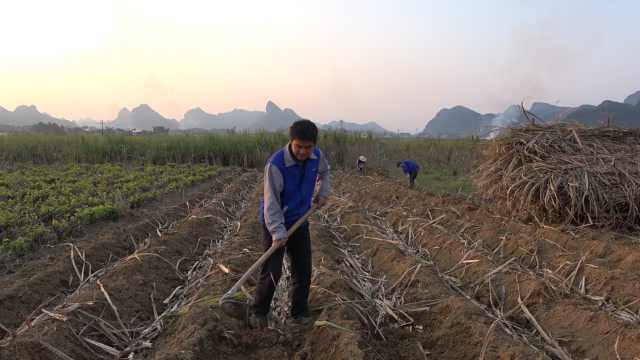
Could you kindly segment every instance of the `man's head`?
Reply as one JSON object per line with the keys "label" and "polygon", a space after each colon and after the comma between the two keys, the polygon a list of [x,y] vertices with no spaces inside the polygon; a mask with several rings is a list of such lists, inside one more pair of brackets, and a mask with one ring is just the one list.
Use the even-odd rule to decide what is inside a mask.
{"label": "man's head", "polygon": [[294,122],[289,129],[289,137],[291,145],[291,151],[297,160],[303,161],[308,159],[311,155],[317,142],[318,130],[316,126],[311,120],[302,119]]}
{"label": "man's head", "polygon": [[396,165],[397,167],[401,167],[402,165],[402,161],[398,161]]}

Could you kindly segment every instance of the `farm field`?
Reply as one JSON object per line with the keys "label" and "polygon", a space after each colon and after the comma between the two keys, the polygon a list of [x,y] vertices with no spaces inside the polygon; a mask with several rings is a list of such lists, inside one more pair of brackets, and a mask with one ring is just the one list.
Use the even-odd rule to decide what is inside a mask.
{"label": "farm field", "polygon": [[640,73],[633,24],[639,21],[639,1],[503,1],[499,3],[469,1],[277,2],[253,1],[25,1],[7,1],[0,9],[0,148],[0,360],[640,360]]}
{"label": "farm field", "polygon": [[[219,166],[237,166],[247,168],[261,168],[270,154],[287,142],[286,135],[278,133],[258,133],[254,134],[159,135],[135,137],[120,135],[103,136],[91,134],[82,135],[72,134],[52,136],[33,134],[22,134],[0,137],[0,165],[31,164],[44,165],[71,164],[123,164],[138,163],[159,165],[170,164],[203,164]],[[417,180],[419,186],[436,193],[471,193],[473,189],[470,178],[480,159],[485,145],[484,141],[473,139],[389,139],[338,132],[322,131],[319,142],[322,151],[331,159],[332,166],[342,168],[353,168],[359,155],[368,157],[367,167],[379,173],[396,177],[401,177],[401,171],[396,168],[397,160],[412,159],[422,165],[422,171]]]}
{"label": "farm field", "polygon": [[150,165],[96,164],[67,164],[60,165],[33,165],[21,164],[0,172],[0,258],[7,255],[27,253],[39,247],[56,245],[71,233],[80,225],[90,224],[100,220],[113,219],[126,214],[127,210],[137,208],[146,201],[157,198],[168,192],[177,191],[213,176],[218,171],[217,167],[203,164],[195,165]]}
{"label": "farm field", "polygon": [[[631,359],[640,356],[640,284],[637,271],[640,253],[635,236],[582,227],[530,224],[504,217],[498,210],[473,196],[443,195],[407,189],[405,184],[384,176],[359,177],[350,172],[334,171],[334,193],[328,206],[312,217],[311,228],[314,250],[311,302],[314,325],[298,328],[286,322],[286,297],[280,288],[270,329],[255,330],[221,312],[217,300],[262,253],[260,243],[262,232],[257,220],[261,193],[261,174],[254,170],[223,168],[209,179],[181,196],[141,205],[138,215],[118,218],[46,253],[38,252],[0,277],[0,359],[19,359],[437,359]],[[254,282],[250,280],[242,299],[251,297]]]}

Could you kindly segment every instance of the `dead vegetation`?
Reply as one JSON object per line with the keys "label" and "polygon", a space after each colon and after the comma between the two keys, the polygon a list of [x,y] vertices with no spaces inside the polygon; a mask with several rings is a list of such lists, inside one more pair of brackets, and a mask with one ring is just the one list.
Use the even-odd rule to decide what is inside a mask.
{"label": "dead vegetation", "polygon": [[[637,336],[636,306],[640,293],[635,285],[634,268],[628,267],[638,255],[637,244],[630,243],[630,235],[618,236],[605,229],[587,229],[563,231],[557,228],[527,224],[498,215],[493,209],[470,202],[425,195],[415,192],[403,192],[400,185],[383,186],[373,179],[346,186],[346,190],[353,199],[361,199],[360,206],[374,212],[374,217],[389,224],[398,235],[384,242],[395,245],[407,254],[421,254],[432,262],[443,280],[478,308],[486,309],[487,316],[501,319],[496,330],[512,333],[526,342],[525,339],[552,358],[608,358],[614,355],[613,348],[623,349],[619,354],[638,355],[640,349],[630,340]],[[419,244],[418,251],[412,251],[405,244]]]}
{"label": "dead vegetation", "polygon": [[533,126],[511,129],[491,144],[486,161],[480,167],[475,181],[483,195],[496,199],[499,204],[518,214],[532,215],[540,221],[558,223],[637,228],[640,224],[640,131],[611,128],[600,128],[590,129],[558,125],[550,126]]}
{"label": "dead vegetation", "polygon": [[[342,223],[344,212],[353,207],[353,203],[338,199],[334,205],[322,211],[321,216],[321,223],[327,227],[329,232],[333,235],[333,242],[340,254],[340,272],[353,292],[358,295],[358,301],[350,301],[349,305],[360,318],[365,327],[370,330],[370,334],[374,334],[386,341],[383,330],[384,326],[390,321],[398,327],[408,326],[414,324],[414,319],[402,307],[405,301],[404,296],[413,279],[403,277],[392,283],[384,275],[380,276],[374,273],[371,262],[366,255],[358,253],[357,244],[348,241],[345,235],[350,226],[356,226],[360,224],[346,224]],[[415,275],[420,269],[420,265],[410,269]],[[338,296],[336,301],[344,301],[343,297]]]}

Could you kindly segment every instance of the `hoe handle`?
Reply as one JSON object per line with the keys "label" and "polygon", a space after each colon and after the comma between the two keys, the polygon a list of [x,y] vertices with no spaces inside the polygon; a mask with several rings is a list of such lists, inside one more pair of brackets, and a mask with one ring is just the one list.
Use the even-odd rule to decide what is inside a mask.
{"label": "hoe handle", "polygon": [[[279,248],[272,245],[241,277],[229,290],[229,291],[222,296],[219,303],[222,303],[233,296],[253,273]],[[314,203],[311,208],[299,219],[297,220],[287,232],[287,239],[304,223],[317,207]]]}

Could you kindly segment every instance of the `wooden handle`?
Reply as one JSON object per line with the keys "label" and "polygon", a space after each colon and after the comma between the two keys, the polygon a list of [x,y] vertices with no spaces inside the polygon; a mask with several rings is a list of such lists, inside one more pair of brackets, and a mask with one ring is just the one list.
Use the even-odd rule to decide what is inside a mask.
{"label": "wooden handle", "polygon": [[[247,280],[278,248],[272,245],[241,277],[229,290],[229,291],[222,296],[219,302],[221,304],[225,301],[233,296]],[[299,219],[295,222],[287,232],[287,240],[308,218],[316,209],[318,205],[313,204],[311,208]]]}

